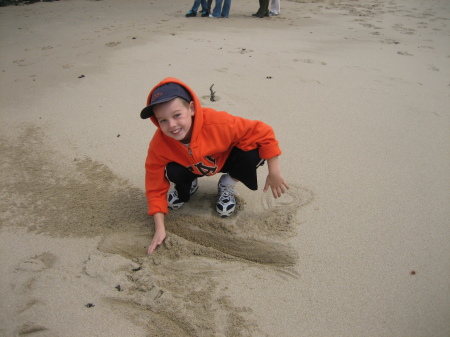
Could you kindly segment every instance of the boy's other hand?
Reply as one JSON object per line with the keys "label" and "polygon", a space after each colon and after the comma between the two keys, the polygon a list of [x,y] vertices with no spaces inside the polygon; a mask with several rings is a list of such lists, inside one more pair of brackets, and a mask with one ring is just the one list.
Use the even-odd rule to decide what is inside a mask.
{"label": "boy's other hand", "polygon": [[263,191],[266,192],[270,186],[273,195],[275,199],[281,196],[289,187],[287,183],[281,175],[271,174],[270,173],[267,177],[265,186]]}

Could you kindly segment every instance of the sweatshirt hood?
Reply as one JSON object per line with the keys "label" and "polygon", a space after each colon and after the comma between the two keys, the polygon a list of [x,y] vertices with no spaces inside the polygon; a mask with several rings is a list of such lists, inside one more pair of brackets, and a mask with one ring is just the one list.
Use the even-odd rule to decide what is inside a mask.
{"label": "sweatshirt hood", "polygon": [[[194,91],[187,85],[180,80],[172,77],[167,77],[157,84],[153,88],[150,92],[147,98],[147,102],[146,106],[150,105],[153,93],[159,86],[170,83],[175,83],[185,88],[191,96],[194,103],[194,111],[195,111],[193,124],[192,129],[191,143],[195,141],[197,133],[196,130],[200,128],[203,123],[203,113],[201,103],[198,97]],[[160,129],[159,124],[155,116],[153,115],[148,118],[153,122],[153,124]]]}

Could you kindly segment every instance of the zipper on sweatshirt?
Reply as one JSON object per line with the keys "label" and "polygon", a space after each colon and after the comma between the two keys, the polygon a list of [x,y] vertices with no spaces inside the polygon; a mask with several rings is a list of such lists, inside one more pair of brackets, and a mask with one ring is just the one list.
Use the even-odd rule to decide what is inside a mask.
{"label": "zipper on sweatshirt", "polygon": [[182,147],[188,150],[188,152],[189,156],[193,157],[193,152],[190,146],[190,143],[185,144],[181,143],[184,146]]}

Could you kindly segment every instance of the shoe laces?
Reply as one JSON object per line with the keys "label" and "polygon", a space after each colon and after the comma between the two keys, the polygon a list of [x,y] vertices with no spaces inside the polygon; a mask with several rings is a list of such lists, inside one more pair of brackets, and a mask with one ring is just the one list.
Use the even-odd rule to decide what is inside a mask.
{"label": "shoe laces", "polygon": [[234,196],[235,194],[234,186],[230,185],[227,185],[219,184],[220,194],[220,199],[227,198],[231,197],[229,196]]}
{"label": "shoe laces", "polygon": [[173,203],[174,200],[178,200],[178,194],[176,190],[171,190],[173,191],[169,192],[169,195],[172,196],[171,202]]}

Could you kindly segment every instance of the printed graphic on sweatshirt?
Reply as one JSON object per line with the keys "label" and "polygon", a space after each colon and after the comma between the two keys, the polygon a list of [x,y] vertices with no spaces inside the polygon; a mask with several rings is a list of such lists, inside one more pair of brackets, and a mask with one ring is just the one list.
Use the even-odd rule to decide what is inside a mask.
{"label": "printed graphic on sweatshirt", "polygon": [[[215,158],[212,155],[204,157],[210,164],[206,163],[202,161],[193,165],[198,171],[202,175],[204,176],[213,175],[217,172],[218,167],[217,167]],[[188,168],[193,172],[195,172],[194,168],[191,166]]]}

